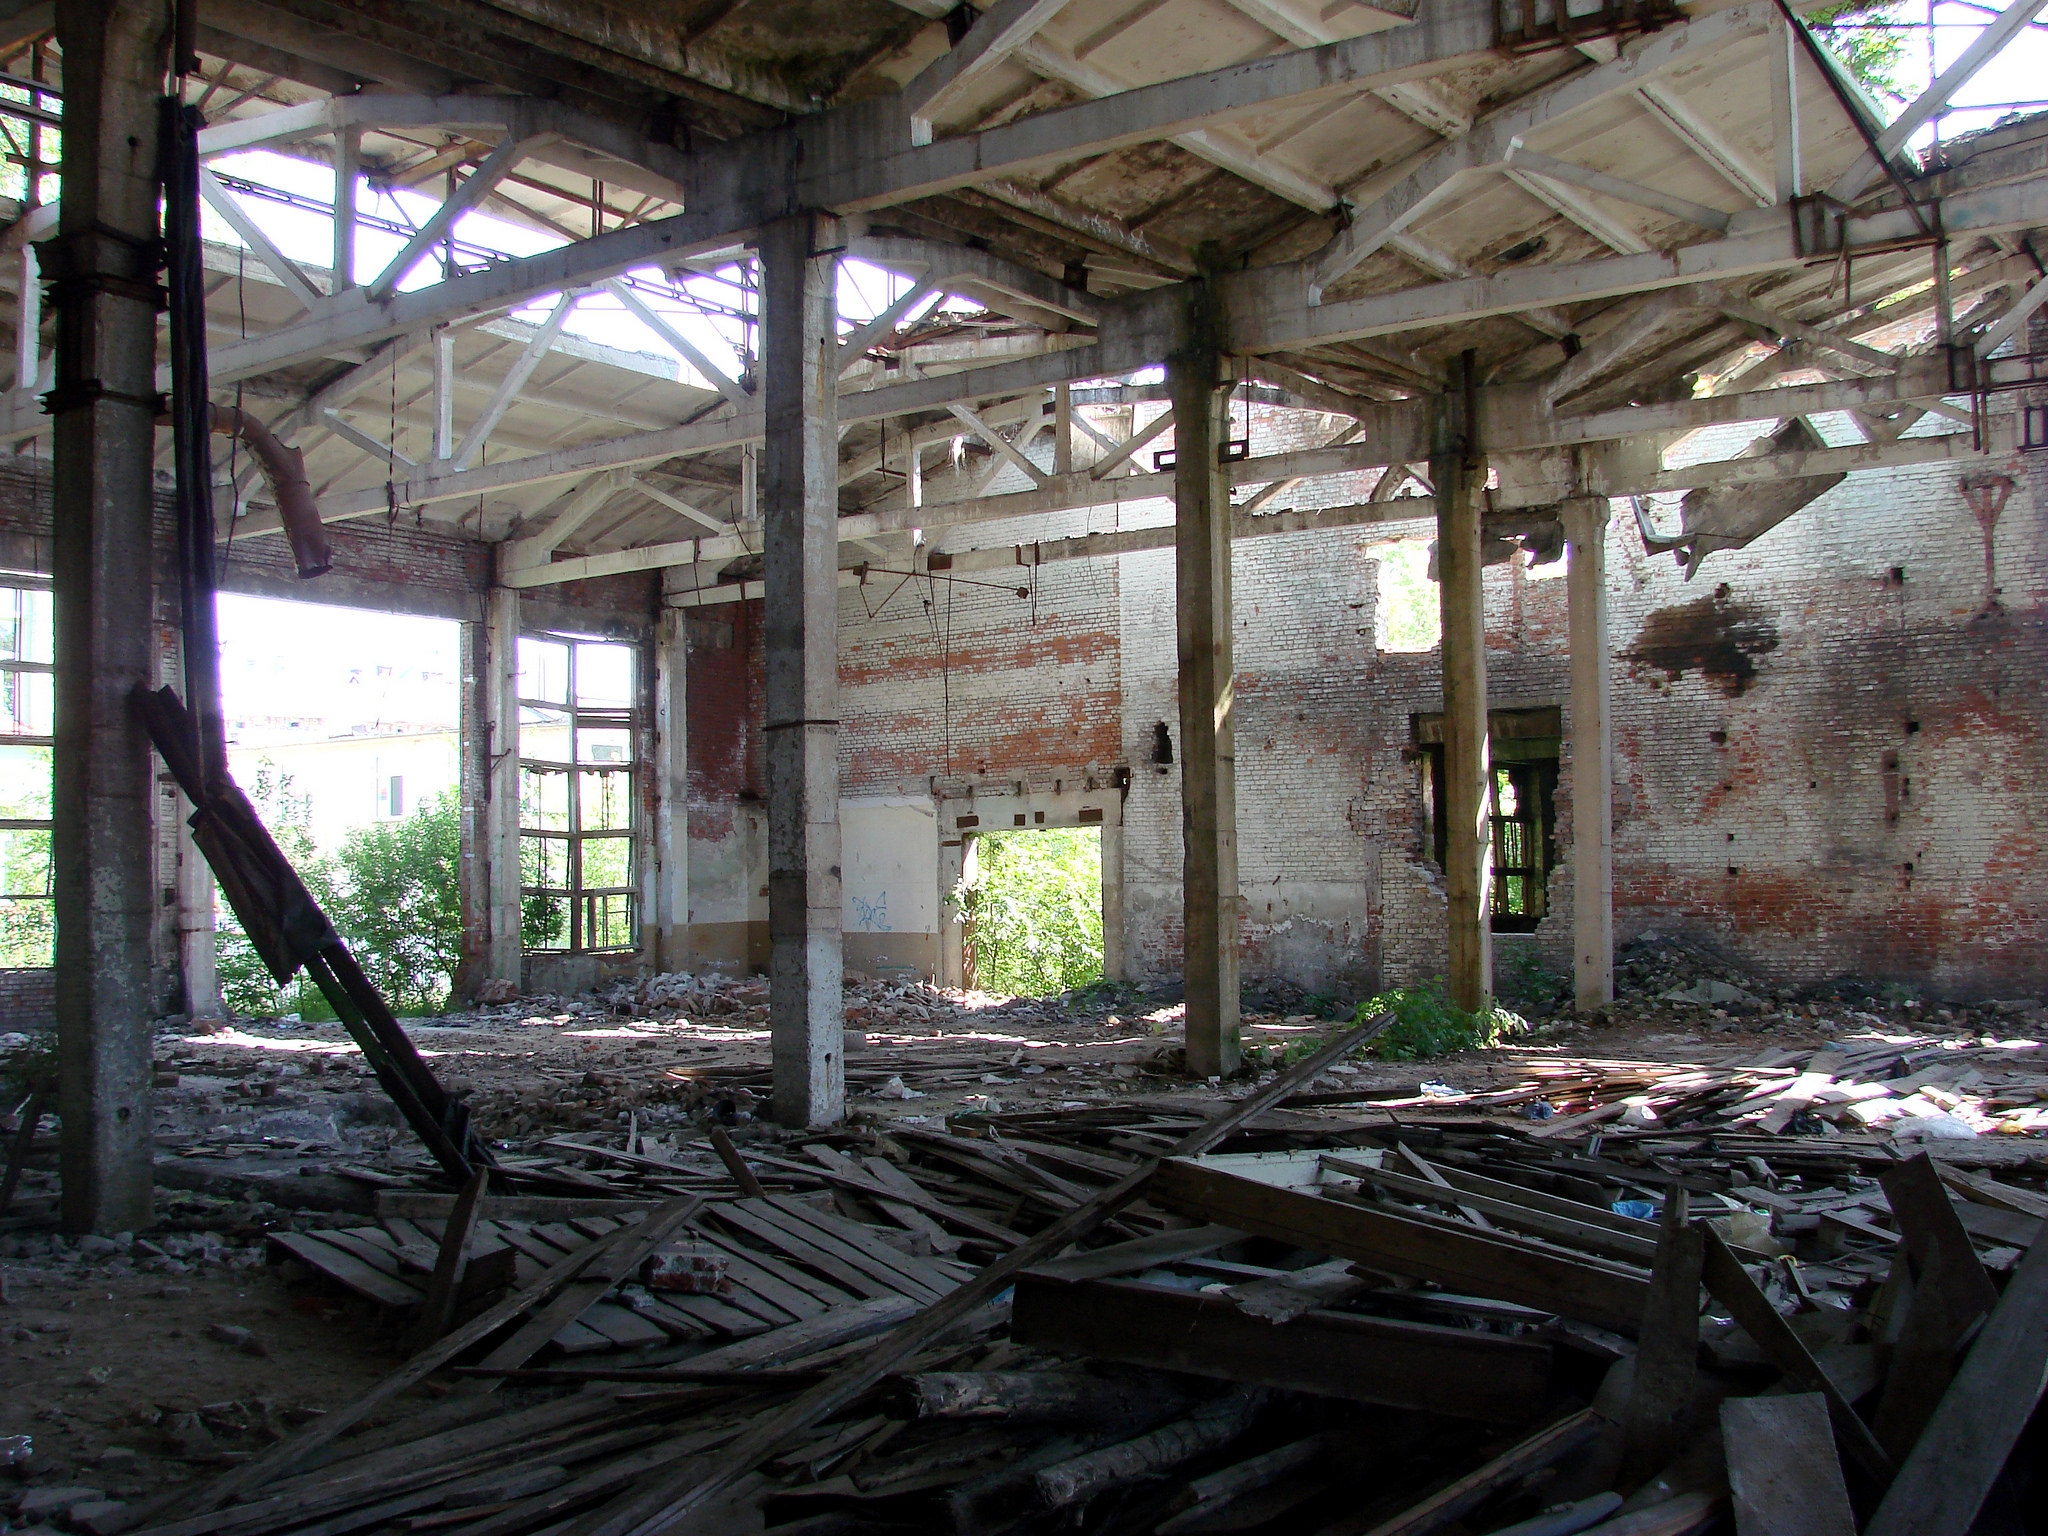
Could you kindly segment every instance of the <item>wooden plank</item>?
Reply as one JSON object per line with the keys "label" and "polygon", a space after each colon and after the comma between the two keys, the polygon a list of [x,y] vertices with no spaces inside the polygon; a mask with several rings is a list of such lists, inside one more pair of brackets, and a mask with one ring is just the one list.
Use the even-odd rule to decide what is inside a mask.
{"label": "wooden plank", "polygon": [[1905,1458],[1953,1379],[1956,1349],[1969,1330],[1997,1304],[1998,1294],[1955,1210],[1948,1191],[1927,1154],[1922,1153],[1886,1171],[1880,1179],[1901,1234],[1913,1280],[1911,1300],[1903,1320],[1872,1426],[1880,1443],[1896,1460]]}
{"label": "wooden plank", "polygon": [[1311,1309],[1280,1326],[1242,1311],[1232,1298],[1119,1279],[1071,1283],[1047,1278],[1041,1269],[1019,1277],[1011,1314],[1011,1339],[1028,1346],[1259,1386],[1276,1387],[1461,1418],[1504,1423],[1524,1423],[1543,1403],[1552,1358],[1549,1346],[1482,1332]]}
{"label": "wooden plank", "polygon": [[861,1267],[851,1263],[803,1235],[791,1232],[785,1220],[766,1206],[744,1201],[720,1202],[716,1220],[744,1232],[773,1247],[796,1262],[817,1271],[864,1299],[874,1299],[904,1293],[904,1287],[875,1279]]}
{"label": "wooden plank", "polygon": [[[676,1200],[650,1213],[637,1225],[619,1228],[586,1248],[573,1278],[532,1314],[510,1338],[486,1355],[480,1364],[503,1368],[520,1365],[629,1275],[648,1254],[694,1214],[702,1203],[699,1196]],[[472,1391],[491,1391],[495,1381],[472,1381],[465,1388]]]}
{"label": "wooden plank", "polygon": [[914,1198],[908,1193],[879,1184],[867,1177],[850,1175],[831,1169],[798,1163],[756,1150],[753,1160],[770,1166],[803,1173],[872,1196],[892,1198],[926,1211],[944,1223],[976,1236],[1011,1246],[1022,1243],[1020,1235],[1006,1227],[985,1220],[923,1193]]}
{"label": "wooden plank", "polygon": [[[645,1490],[620,1515],[621,1536],[653,1536],[730,1488],[811,1427],[853,1403],[899,1365],[1012,1282],[1019,1273],[1058,1254],[1138,1199],[1154,1176],[1158,1163],[1148,1161],[1077,1209],[1056,1220],[833,1375],[739,1437],[709,1470],[690,1468]],[[1219,1111],[1185,1137],[1173,1149],[1179,1156],[1194,1156],[1218,1146],[1240,1128],[1344,1056],[1362,1047],[1394,1021],[1392,1013],[1380,1013],[1339,1035],[1263,1087]]]}
{"label": "wooden plank", "polygon": [[578,1321],[567,1322],[548,1340],[565,1353],[573,1355],[606,1351],[614,1347],[613,1342],[607,1335]]}
{"label": "wooden plank", "polygon": [[764,1198],[767,1192],[758,1179],[747,1165],[726,1131],[721,1127],[715,1125],[710,1128],[709,1139],[714,1151],[733,1178],[742,1198]]}
{"label": "wooden plank", "polygon": [[1487,1225],[1501,1224],[1590,1252],[1636,1264],[1652,1263],[1657,1249],[1656,1240],[1616,1231],[1520,1205],[1514,1201],[1497,1198],[1395,1171],[1373,1168],[1342,1156],[1324,1155],[1320,1160],[1325,1167],[1412,1199],[1459,1206],[1462,1210],[1493,1219]]}
{"label": "wooden plank", "polygon": [[748,1294],[734,1298],[736,1302],[761,1315],[774,1326],[827,1311],[827,1305],[809,1291],[788,1282],[756,1262],[757,1255],[733,1242],[723,1241],[699,1228],[702,1238],[727,1256],[729,1276],[737,1289],[742,1289]]}
{"label": "wooden plank", "polygon": [[[879,1196],[874,1196],[878,1209],[905,1230],[924,1237],[934,1254],[942,1256],[957,1252],[963,1240],[945,1231],[935,1219],[913,1205]],[[815,1157],[826,1152],[888,1187],[909,1192],[921,1192],[910,1176],[887,1158],[867,1155],[857,1165],[832,1149],[813,1147],[809,1149]]]}
{"label": "wooden plank", "polygon": [[384,1270],[371,1265],[349,1250],[329,1243],[312,1234],[276,1232],[268,1235],[269,1242],[337,1282],[382,1305],[399,1308],[416,1307],[423,1298],[420,1290]]}
{"label": "wooden plank", "polygon": [[667,1335],[661,1329],[632,1310],[609,1301],[601,1301],[588,1308],[578,1320],[580,1324],[604,1336],[615,1348],[640,1348],[667,1341]]}
{"label": "wooden plank", "polygon": [[1830,1427],[1826,1399],[1818,1393],[1729,1398],[1721,1404],[1721,1422],[1738,1536],[1857,1536],[1854,1516]]}
{"label": "wooden plank", "polygon": [[768,1330],[772,1326],[753,1314],[731,1305],[719,1298],[685,1294],[669,1294],[656,1298],[664,1305],[704,1330],[735,1338],[754,1336]]}
{"label": "wooden plank", "polygon": [[2023,1259],[1868,1526],[1864,1536],[1947,1536],[1969,1530],[2048,1383],[2048,1241],[2036,1240]]}
{"label": "wooden plank", "polygon": [[[1549,1466],[1594,1437],[1607,1422],[1591,1410],[1582,1410],[1546,1427],[1391,1518],[1369,1528],[1364,1536],[1421,1536],[1445,1527],[1471,1511],[1498,1489]],[[1330,1529],[1351,1534],[1363,1530],[1362,1524],[1346,1521]]]}
{"label": "wooden plank", "polygon": [[1703,1225],[1697,1228],[1705,1244],[1701,1278],[1709,1291],[1781,1371],[1794,1391],[1819,1391],[1826,1399],[1833,1428],[1844,1449],[1866,1474],[1879,1483],[1890,1481],[1896,1466],[1842,1392],[1814,1358],[1804,1342],[1779,1313],[1714,1229]]}
{"label": "wooden plank", "polygon": [[1035,1266],[1030,1273],[1053,1279],[1072,1281],[1105,1278],[1132,1273],[1208,1254],[1245,1238],[1244,1232],[1217,1224],[1185,1229],[1173,1229],[1101,1248],[1081,1251]]}
{"label": "wooden plank", "polygon": [[1621,1487],[1639,1486],[1675,1459],[1688,1434],[1697,1378],[1703,1240],[1687,1220],[1687,1194],[1676,1188],[1666,1195],[1661,1231],[1623,1420],[1624,1452],[1619,1479]]}
{"label": "wooden plank", "polygon": [[1163,1161],[1153,1181],[1149,1198],[1167,1209],[1353,1261],[1378,1270],[1428,1280],[1477,1295],[1512,1301],[1632,1336],[1640,1324],[1649,1289],[1647,1279],[1598,1261],[1546,1250],[1505,1233],[1487,1233],[1256,1182],[1182,1159]]}
{"label": "wooden plank", "polygon": [[398,1279],[412,1283],[414,1278],[404,1273],[391,1237],[380,1228],[327,1229],[317,1234],[332,1246],[349,1252],[369,1266]]}
{"label": "wooden plank", "polygon": [[[546,1303],[591,1260],[604,1258],[602,1253],[570,1255],[545,1274],[536,1286],[508,1297],[451,1332],[349,1404],[321,1415],[273,1446],[195,1492],[180,1497],[179,1504],[196,1512],[211,1511],[244,1493],[278,1477],[455,1358]],[[687,1219],[701,1203],[693,1196],[659,1208],[645,1220],[665,1230]]]}
{"label": "wooden plank", "polygon": [[911,1287],[929,1291],[931,1300],[953,1288],[951,1282],[927,1261],[882,1242],[873,1228],[815,1210],[789,1196],[769,1197],[769,1205],[800,1228],[814,1231],[845,1244],[847,1248],[876,1265],[877,1279],[894,1273],[904,1283],[897,1288]]}
{"label": "wooden plank", "polygon": [[[577,1216],[606,1215],[616,1217],[650,1208],[660,1201],[648,1199],[590,1199],[516,1195],[490,1195],[485,1198],[483,1212],[484,1219],[510,1221],[564,1221]],[[380,1219],[400,1217],[418,1220],[427,1218],[446,1219],[460,1196],[453,1194],[408,1190],[380,1189],[376,1195],[376,1211]]]}
{"label": "wooden plank", "polygon": [[415,1347],[425,1346],[448,1331],[468,1261],[469,1248],[481,1213],[481,1203],[488,1185],[488,1171],[480,1167],[469,1179],[443,1229],[434,1269],[424,1294],[420,1316],[415,1333]]}
{"label": "wooden plank", "polygon": [[[736,1263],[743,1263],[779,1282],[795,1295],[810,1296],[819,1307],[827,1309],[848,1304],[859,1297],[778,1258],[746,1243],[737,1232],[716,1230],[707,1222],[698,1222],[695,1228],[701,1235],[729,1254]],[[812,1314],[784,1302],[780,1294],[761,1285],[759,1281],[749,1276],[748,1284],[800,1316]],[[729,1202],[720,1202],[714,1211]]]}

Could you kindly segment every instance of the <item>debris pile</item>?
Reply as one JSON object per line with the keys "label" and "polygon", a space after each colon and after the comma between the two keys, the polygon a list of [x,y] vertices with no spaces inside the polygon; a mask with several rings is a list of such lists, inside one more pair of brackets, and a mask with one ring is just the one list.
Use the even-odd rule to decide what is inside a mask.
{"label": "debris pile", "polygon": [[938,1125],[885,1124],[738,1143],[715,1125],[651,1139],[632,1129],[549,1139],[555,1170],[590,1182],[589,1200],[386,1185],[376,1221],[272,1236],[273,1257],[301,1284],[374,1297],[411,1341],[411,1360],[358,1401],[312,1420],[208,1481],[144,1505],[43,1491],[27,1518],[98,1536],[307,1536],[352,1530],[650,1536],[661,1531],[1052,1533],[1602,1533],[1966,1530],[1989,1503],[2040,1499],[2028,1427],[2048,1364],[2048,1209],[2039,1165],[1977,1173],[1825,1118],[1867,1080],[1902,1102],[1942,1073],[1999,1077],[1998,1042],[1906,1038],[1717,1068],[1550,1058],[1508,1090],[1390,1095],[1337,1072],[1369,1024],[1232,1101],[1209,1095],[953,1113]]}

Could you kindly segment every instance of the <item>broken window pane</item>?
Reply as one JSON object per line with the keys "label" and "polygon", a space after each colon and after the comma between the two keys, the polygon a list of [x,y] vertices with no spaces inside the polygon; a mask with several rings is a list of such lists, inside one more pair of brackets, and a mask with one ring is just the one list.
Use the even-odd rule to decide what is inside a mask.
{"label": "broken window pane", "polygon": [[634,650],[630,646],[587,642],[575,645],[575,702],[580,709],[624,709],[633,705]]}

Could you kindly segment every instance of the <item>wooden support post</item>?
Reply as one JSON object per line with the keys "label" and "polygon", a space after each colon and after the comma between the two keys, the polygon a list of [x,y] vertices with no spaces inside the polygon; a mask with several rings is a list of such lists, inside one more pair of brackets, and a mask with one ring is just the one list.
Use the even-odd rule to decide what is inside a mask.
{"label": "wooden support post", "polygon": [[157,104],[165,61],[166,13],[136,0],[75,0],[57,9],[57,32],[65,63],[65,134],[59,231],[38,253],[57,313],[55,386],[52,392],[56,700],[53,817],[56,1008],[61,1066],[62,1218],[73,1232],[141,1231],[152,1224],[151,1020],[161,1007],[151,985],[154,787],[150,744],[128,700],[155,680],[151,591],[158,269]]}
{"label": "wooden support post", "polygon": [[1227,435],[1228,392],[1208,296],[1200,291],[1188,305],[1185,346],[1167,365],[1176,423],[1175,456],[1179,697],[1182,745],[1183,901],[1186,1066],[1195,1078],[1228,1075],[1239,1065],[1239,903],[1235,814],[1230,505],[1219,457]]}
{"label": "wooden support post", "polygon": [[1571,723],[1571,765],[1575,1004],[1583,1012],[1613,1003],[1612,675],[1606,583],[1606,534],[1610,505],[1605,498],[1582,497],[1566,501],[1563,510],[1569,552],[1567,576]]}
{"label": "wooden support post", "polygon": [[1430,475],[1436,493],[1442,637],[1446,835],[1445,871],[1448,902],[1448,992],[1455,1006],[1475,1011],[1491,1007],[1491,796],[1481,548],[1485,469],[1473,432],[1474,358],[1468,351],[1454,367],[1448,391],[1438,397]]}
{"label": "wooden support post", "polygon": [[838,531],[834,224],[804,215],[769,225],[761,232],[761,370],[766,430],[761,495],[765,555],[766,736],[769,801],[770,1016],[774,1115],[786,1127],[830,1126],[844,1115],[842,894],[838,789],[837,563]]}

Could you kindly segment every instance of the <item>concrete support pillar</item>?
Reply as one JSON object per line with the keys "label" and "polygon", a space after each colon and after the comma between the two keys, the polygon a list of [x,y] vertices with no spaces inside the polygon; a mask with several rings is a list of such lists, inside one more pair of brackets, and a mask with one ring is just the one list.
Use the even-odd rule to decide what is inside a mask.
{"label": "concrete support pillar", "polygon": [[1185,1036],[1188,1071],[1199,1078],[1230,1074],[1239,1065],[1239,916],[1234,773],[1230,501],[1219,456],[1227,434],[1228,391],[1221,381],[1220,350],[1206,341],[1199,297],[1189,327],[1193,342],[1167,364],[1175,418],[1178,679],[1182,749]]}
{"label": "concrete support pillar", "polygon": [[785,1127],[834,1125],[844,1116],[842,903],[838,776],[837,574],[836,265],[830,221],[802,215],[770,225],[761,233],[761,373],[766,432],[760,485],[765,553],[764,645],[766,668],[765,734],[769,805],[770,1018],[774,1116]]}
{"label": "concrete support pillar", "polygon": [[1608,499],[1588,497],[1567,501],[1562,509],[1569,550],[1567,575],[1570,672],[1575,1002],[1579,1010],[1595,1010],[1613,1002],[1612,689],[1606,581],[1606,532],[1610,511]]}
{"label": "concrete support pillar", "polygon": [[194,808],[180,796],[177,801],[181,821],[177,841],[178,956],[186,1011],[192,1019],[215,1020],[223,1016],[217,961],[216,883],[211,869],[193,841],[186,821]]}
{"label": "concrete support pillar", "polygon": [[1475,1011],[1492,1005],[1490,775],[1481,542],[1486,471],[1471,424],[1472,360],[1468,352],[1453,371],[1450,390],[1438,398],[1430,472],[1438,509],[1438,565],[1441,600],[1446,832],[1445,870],[1448,899],[1448,993],[1454,1005]]}
{"label": "concrete support pillar", "polygon": [[965,958],[964,951],[965,930],[962,891],[966,870],[967,839],[957,832],[950,839],[941,835],[938,858],[939,908],[939,957],[937,981],[940,986],[958,989],[964,985]]}
{"label": "concrete support pillar", "polygon": [[1120,823],[1105,822],[1100,830],[1101,906],[1104,945],[1103,974],[1107,981],[1121,982],[1127,979],[1124,922],[1123,831]]}
{"label": "concrete support pillar", "polygon": [[665,607],[656,631],[656,673],[652,762],[655,800],[653,857],[650,870],[651,898],[646,920],[653,928],[652,950],[659,970],[670,972],[690,970],[694,957],[690,928],[687,718],[688,616],[685,611]]}
{"label": "concrete support pillar", "polygon": [[53,812],[56,1008],[60,1034],[63,1219],[72,1232],[140,1230],[152,1221],[150,940],[153,902],[153,781],[150,743],[129,708],[130,691],[153,683],[156,663],[151,600],[158,209],[156,104],[165,60],[166,12],[137,0],[79,0],[58,8],[57,32],[65,63],[65,135],[59,232],[39,253],[57,310],[53,448],[56,713]]}
{"label": "concrete support pillar", "polygon": [[523,947],[519,831],[519,716],[517,700],[517,643],[520,626],[518,589],[495,587],[488,594],[484,632],[482,694],[485,792],[482,825],[483,890],[488,894],[481,980],[496,980],[520,986]]}

